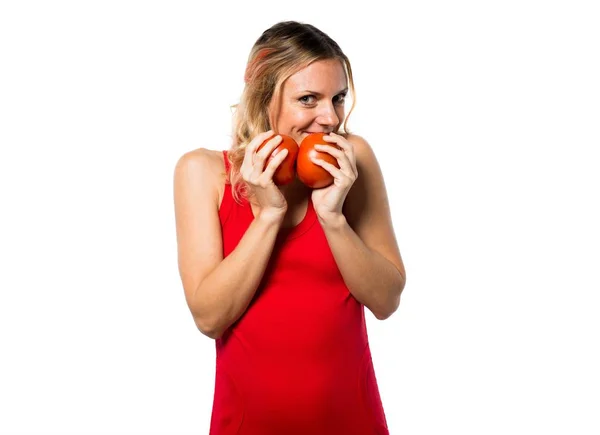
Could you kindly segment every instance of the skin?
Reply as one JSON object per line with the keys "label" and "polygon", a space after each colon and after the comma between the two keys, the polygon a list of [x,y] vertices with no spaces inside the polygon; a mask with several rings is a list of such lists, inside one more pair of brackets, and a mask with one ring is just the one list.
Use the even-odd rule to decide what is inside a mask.
{"label": "skin", "polygon": [[[317,132],[330,133],[338,130],[345,117],[344,97],[347,90],[347,78],[343,67],[339,60],[330,59],[314,62],[290,77],[284,82],[281,98],[281,104],[276,129],[278,133],[291,136],[299,145],[308,134]],[[293,203],[306,198],[311,191],[297,179],[290,183],[279,188],[289,202]],[[274,119],[275,103],[273,100],[270,107],[271,119]]]}
{"label": "skin", "polygon": [[[299,144],[309,132],[326,132],[325,140],[342,148],[324,145],[319,151],[327,152],[336,158],[340,168],[314,160],[333,175],[334,183],[326,188],[310,190],[299,183],[281,186],[291,215],[283,225],[296,225],[305,213],[309,194],[339,270],[350,292],[380,320],[386,319],[398,309],[406,275],[394,233],[384,180],[374,152],[368,142],[358,135],[334,135],[346,116],[338,94],[346,88],[346,79],[342,65],[336,61],[316,62],[288,79],[283,85],[277,132],[293,137]],[[224,261],[219,208],[218,190],[222,184],[221,171],[211,171],[217,158],[222,159],[220,152],[203,149],[183,155],[178,162],[175,172],[174,187],[177,227],[179,266],[186,297],[199,329],[214,339],[243,314],[259,284],[281,222],[276,225],[260,219],[255,219],[233,254]],[[214,186],[214,195],[208,194],[206,186]],[[394,146],[394,136],[389,136],[390,145]],[[242,266],[247,273],[236,273]],[[308,89],[314,93],[302,93]]]}
{"label": "skin", "polygon": [[315,62],[292,76],[285,82],[282,91],[282,104],[277,125],[278,132],[293,137],[299,144],[310,132],[323,132],[328,133],[323,139],[332,145],[315,146],[317,150],[331,154],[338,162],[339,168],[319,159],[313,159],[314,163],[327,170],[334,178],[334,183],[326,188],[309,190],[297,181],[281,189],[289,205],[290,199],[300,197],[300,204],[309,193],[317,215],[344,280],[355,298],[369,308],[379,320],[387,318],[399,307],[401,293],[404,287],[406,274],[393,229],[386,190],[382,174],[373,150],[365,139],[356,135],[343,136],[336,134],[345,116],[342,94],[346,91],[347,80],[342,64],[335,59]]}

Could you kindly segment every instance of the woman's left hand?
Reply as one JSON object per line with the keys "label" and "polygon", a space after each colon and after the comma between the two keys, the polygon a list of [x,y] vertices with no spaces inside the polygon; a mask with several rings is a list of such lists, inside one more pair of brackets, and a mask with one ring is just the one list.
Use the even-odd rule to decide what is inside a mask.
{"label": "woman's left hand", "polygon": [[354,146],[342,136],[332,133],[323,137],[325,141],[331,142],[340,147],[340,149],[330,145],[315,145],[315,149],[320,152],[325,152],[333,156],[338,161],[339,169],[333,165],[318,158],[312,159],[315,164],[328,171],[333,176],[334,181],[330,186],[313,190],[311,196],[315,211],[322,222],[335,219],[342,215],[342,210],[345,199],[347,195],[358,176]]}

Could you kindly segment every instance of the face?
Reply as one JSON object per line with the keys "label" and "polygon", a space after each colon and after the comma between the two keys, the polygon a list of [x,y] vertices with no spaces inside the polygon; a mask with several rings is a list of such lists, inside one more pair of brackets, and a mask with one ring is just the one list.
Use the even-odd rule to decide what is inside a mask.
{"label": "face", "polygon": [[[325,133],[336,132],[344,120],[345,112],[344,104],[347,91],[347,80],[343,66],[339,60],[321,60],[313,63],[288,78],[283,85],[279,114],[276,132],[290,136],[299,144],[310,133],[320,132]],[[274,102],[271,102],[271,115],[273,115],[273,108]]]}

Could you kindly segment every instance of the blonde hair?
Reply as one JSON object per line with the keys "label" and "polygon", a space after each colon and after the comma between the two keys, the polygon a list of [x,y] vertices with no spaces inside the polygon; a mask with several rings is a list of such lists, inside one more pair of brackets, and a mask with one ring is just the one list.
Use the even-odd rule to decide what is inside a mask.
{"label": "blonde hair", "polygon": [[273,113],[279,113],[279,102],[284,82],[292,75],[316,61],[338,59],[344,67],[352,98],[352,105],[344,121],[343,130],[337,134],[348,134],[347,121],[354,108],[356,99],[350,62],[337,43],[324,33],[312,25],[291,21],[284,21],[276,24],[264,32],[256,42],[250,52],[244,78],[246,83],[238,104],[232,106],[235,110],[233,116],[232,145],[227,154],[231,168],[227,183],[231,184],[234,200],[241,204],[241,198],[249,199],[249,189],[240,172],[245,153],[245,148],[252,139],[259,134],[277,126],[276,119],[272,126],[269,116],[269,106],[272,101],[278,102]]}

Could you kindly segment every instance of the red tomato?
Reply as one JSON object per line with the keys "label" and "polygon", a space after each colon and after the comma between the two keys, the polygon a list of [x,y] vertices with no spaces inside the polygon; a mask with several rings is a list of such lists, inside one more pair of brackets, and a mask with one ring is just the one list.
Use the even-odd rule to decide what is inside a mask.
{"label": "red tomato", "polygon": [[[265,163],[265,168],[274,157],[281,151],[285,149],[288,149],[288,154],[278,167],[273,176],[273,180],[276,185],[285,185],[292,181],[295,177],[295,172],[296,160],[299,148],[295,140],[288,136],[281,134],[282,140],[281,142],[272,152]],[[257,149],[258,152],[266,143],[276,135],[273,135],[265,140]]]}
{"label": "red tomato", "polygon": [[298,178],[306,185],[311,188],[316,189],[326,187],[332,184],[334,180],[332,175],[328,171],[312,162],[311,158],[316,157],[334,165],[339,169],[339,166],[336,158],[330,154],[325,152],[320,152],[314,149],[315,144],[330,145],[340,149],[340,147],[333,143],[324,140],[325,133],[311,133],[301,142],[296,162],[296,167]]}

